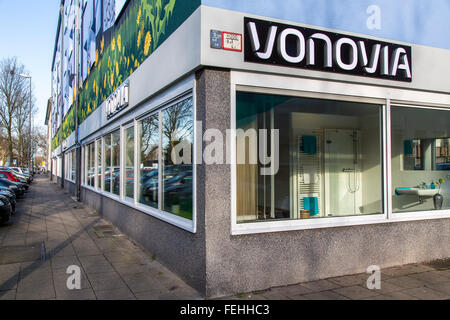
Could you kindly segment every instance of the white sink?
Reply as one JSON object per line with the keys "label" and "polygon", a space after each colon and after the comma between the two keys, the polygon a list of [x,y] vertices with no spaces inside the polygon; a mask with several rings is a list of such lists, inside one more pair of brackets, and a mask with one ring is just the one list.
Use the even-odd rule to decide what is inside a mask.
{"label": "white sink", "polygon": [[439,193],[439,189],[424,189],[416,188],[404,189],[396,188],[396,193],[400,195],[414,195],[422,197],[432,197],[437,194]]}

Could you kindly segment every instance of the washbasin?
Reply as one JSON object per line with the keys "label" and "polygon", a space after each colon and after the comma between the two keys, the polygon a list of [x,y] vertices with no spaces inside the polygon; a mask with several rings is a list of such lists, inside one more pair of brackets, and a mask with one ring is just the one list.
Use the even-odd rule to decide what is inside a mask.
{"label": "washbasin", "polygon": [[395,190],[396,194],[401,195],[415,195],[421,197],[432,197],[437,194],[439,193],[439,189],[431,189],[411,188],[396,188]]}

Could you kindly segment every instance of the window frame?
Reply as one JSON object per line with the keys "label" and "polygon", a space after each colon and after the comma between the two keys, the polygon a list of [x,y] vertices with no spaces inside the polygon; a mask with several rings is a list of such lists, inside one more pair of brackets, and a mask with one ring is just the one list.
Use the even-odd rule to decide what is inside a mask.
{"label": "window frame", "polygon": [[[389,207],[390,211],[390,221],[394,222],[397,221],[408,221],[423,220],[443,218],[450,218],[450,209],[436,210],[415,211],[407,212],[393,212],[392,200]],[[389,111],[396,107],[417,109],[434,110],[445,111],[450,112],[450,108],[446,108],[429,106],[409,104],[395,103],[390,103]],[[392,199],[392,165],[391,150],[390,148],[389,169],[389,191],[390,199]],[[388,115],[389,123],[391,122],[391,114],[390,111]],[[391,136],[391,127],[389,127],[389,136]],[[392,140],[390,138],[389,142]]]}
{"label": "window frame", "polygon": [[[135,204],[136,200],[135,192],[137,183],[136,182],[136,152],[136,136],[135,121],[121,126],[121,167],[121,171],[120,175],[121,175],[120,181],[121,181],[120,191],[121,197],[120,195],[121,200],[129,202]],[[134,192],[133,194],[133,198],[127,197],[126,192],[126,188],[127,184],[125,183],[126,169],[126,155],[127,151],[126,140],[126,133],[129,128],[133,128],[134,135],[133,144],[134,162],[133,160],[134,179],[133,188]]]}
{"label": "window frame", "polygon": [[[196,179],[197,177],[196,162],[197,156],[196,151],[196,143],[195,139],[198,129],[196,124],[197,118],[196,100],[193,88],[191,88],[178,95],[171,99],[167,100],[152,108],[140,107],[146,111],[140,113],[136,112],[132,115],[132,119],[122,121],[122,123],[110,128],[104,133],[99,134],[99,136],[83,141],[83,151],[93,142],[98,142],[100,137],[102,144],[102,185],[104,188],[105,170],[105,137],[110,135],[112,141],[112,134],[118,130],[120,133],[120,189],[120,197],[114,194],[105,190],[87,185],[87,180],[85,176],[82,187],[97,193],[116,201],[133,209],[137,210],[189,232],[196,234],[197,216],[197,197],[196,193],[197,187]],[[161,138],[162,132],[162,112],[174,105],[187,99],[192,99],[193,127],[194,144],[193,147],[193,192],[192,190],[193,215],[192,220],[186,219],[171,213],[162,210],[161,195],[162,190],[159,187],[158,209],[147,206],[138,202],[138,187],[137,170],[139,170],[138,157],[139,148],[138,144],[139,140],[139,122],[151,116],[158,115],[160,144],[158,161],[160,167],[162,162],[162,142]],[[129,128],[134,126],[134,168],[135,172],[134,187],[134,200],[125,196],[123,179],[125,172],[124,161],[124,153],[127,149],[124,147],[125,139],[125,131]],[[161,187],[162,172],[159,169],[158,178],[158,182]],[[96,164],[97,162],[97,146],[96,149]],[[85,164],[87,160],[86,155]]]}
{"label": "window frame", "polygon": [[[237,212],[236,141],[232,139],[230,152],[232,161],[231,168],[231,235],[240,235],[327,228],[423,220],[450,218],[450,210],[405,212],[393,214],[392,201],[391,116],[391,105],[398,106],[418,107],[426,109],[436,109],[450,111],[450,96],[442,100],[443,95],[432,93],[419,93],[402,89],[382,89],[362,83],[349,85],[345,83],[334,82],[326,80],[305,79],[265,74],[258,74],[242,71],[231,71],[230,109],[231,129],[236,131],[236,104],[237,92],[247,92],[265,94],[269,93],[281,95],[329,100],[339,100],[353,102],[373,103],[382,106],[380,125],[382,164],[382,194],[383,214],[340,217],[331,217],[316,219],[286,220],[263,222],[237,223]],[[448,101],[448,105],[442,105],[442,101]],[[409,104],[410,100],[405,99],[412,99],[413,103]],[[398,98],[394,101],[391,97]]]}

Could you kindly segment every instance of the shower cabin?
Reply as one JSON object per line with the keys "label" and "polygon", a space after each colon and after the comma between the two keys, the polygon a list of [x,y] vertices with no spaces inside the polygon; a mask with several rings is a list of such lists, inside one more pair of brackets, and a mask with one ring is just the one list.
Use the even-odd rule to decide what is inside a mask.
{"label": "shower cabin", "polygon": [[293,186],[292,190],[293,206],[291,213],[296,216],[291,218],[300,218],[299,211],[309,209],[311,218],[356,215],[361,213],[360,209],[362,205],[361,148],[361,135],[358,129],[322,129],[302,133],[304,134],[297,137],[296,151],[292,154],[296,159],[292,174]]}

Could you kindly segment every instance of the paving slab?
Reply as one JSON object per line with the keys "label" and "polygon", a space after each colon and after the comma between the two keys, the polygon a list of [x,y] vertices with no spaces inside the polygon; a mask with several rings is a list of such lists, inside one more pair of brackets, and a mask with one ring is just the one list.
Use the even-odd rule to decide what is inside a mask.
{"label": "paving slab", "polygon": [[348,300],[350,299],[336,292],[332,291],[320,291],[322,292],[317,292],[304,295],[300,296],[303,298],[307,300]]}
{"label": "paving slab", "polygon": [[329,290],[336,289],[341,287],[340,285],[329,280],[324,279],[326,280],[321,280],[303,283],[301,284],[305,287],[309,289],[314,292],[326,291]]}
{"label": "paving slab", "polygon": [[360,300],[365,298],[372,297],[379,295],[376,290],[370,290],[361,286],[352,286],[350,287],[346,287],[333,290],[335,292],[350,299],[356,300]]}

